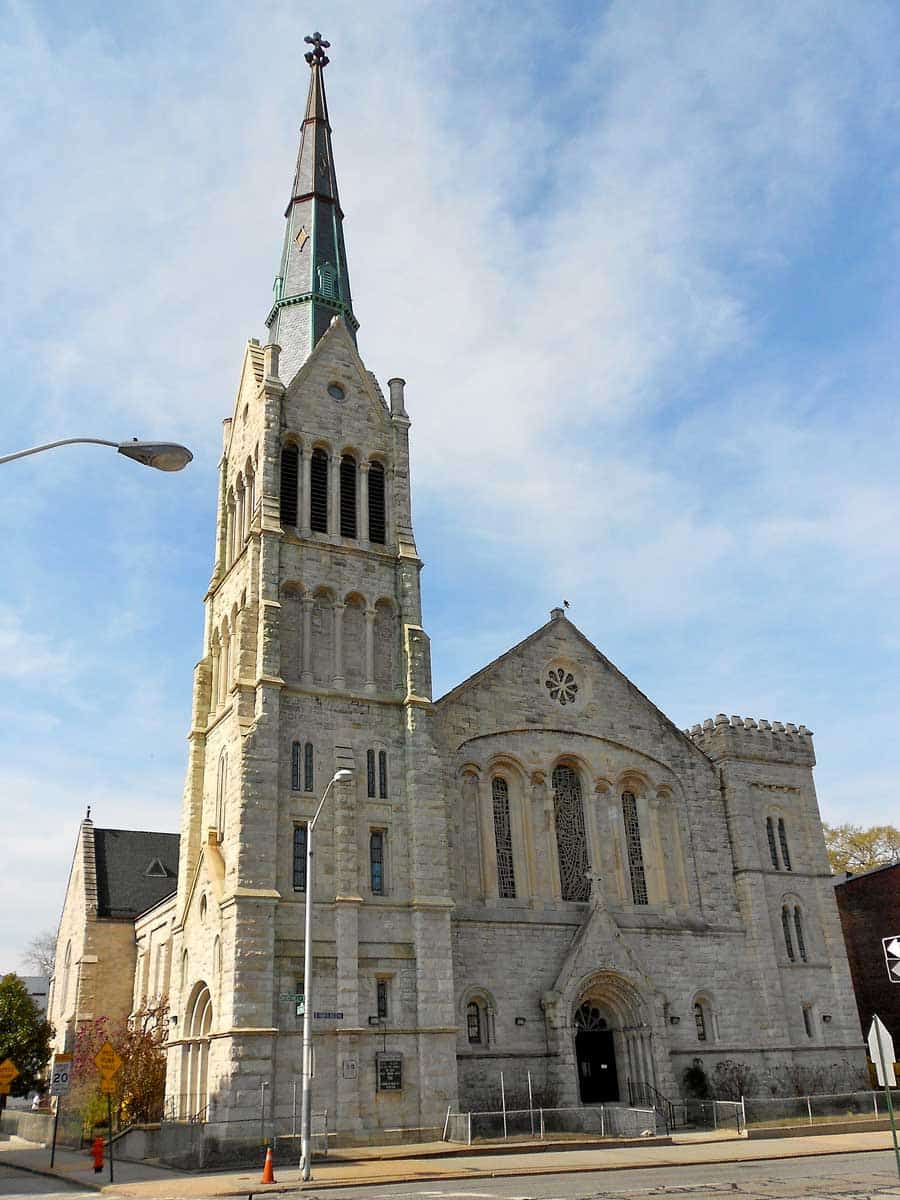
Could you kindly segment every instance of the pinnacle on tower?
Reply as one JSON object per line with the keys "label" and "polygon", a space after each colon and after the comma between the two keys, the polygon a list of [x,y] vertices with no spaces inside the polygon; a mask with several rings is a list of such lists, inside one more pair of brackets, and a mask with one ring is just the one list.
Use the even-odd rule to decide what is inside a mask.
{"label": "pinnacle on tower", "polygon": [[338,191],[324,83],[324,68],[330,61],[324,51],[331,45],[317,32],[304,40],[313,48],[304,55],[311,70],[308,95],[291,195],[285,214],[286,230],[279,270],[274,283],[274,302],[268,317],[269,340],[281,346],[282,377],[288,382],[295,374],[336,315],[340,315],[353,336],[359,326],[353,312],[342,225],[343,217]]}

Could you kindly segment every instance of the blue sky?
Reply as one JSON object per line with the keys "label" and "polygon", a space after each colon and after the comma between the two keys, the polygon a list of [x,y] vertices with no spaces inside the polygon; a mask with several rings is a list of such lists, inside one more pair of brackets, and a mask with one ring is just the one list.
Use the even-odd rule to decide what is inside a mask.
{"label": "blue sky", "polygon": [[0,892],[0,969],[16,967],[24,943],[57,920],[78,823],[90,803],[98,825],[178,829],[193,665],[201,650],[202,597],[211,568],[217,457],[246,338],[263,336],[306,88],[302,36],[318,27],[332,43],[328,89],[362,355],[381,379],[404,375],[413,427],[415,517],[438,694],[535,629],[564,597],[578,626],[682,727],[721,711],[806,724],[816,732],[819,800],[825,819],[896,823],[900,680],[898,330],[900,11],[892,2],[561,2],[306,4],[29,4],[11,0],[0,28],[0,132],[7,185],[2,190],[4,452],[66,435],[167,437],[192,446],[196,462],[180,476],[162,476],[95,448],[73,448],[2,467],[0,630],[0,781],[6,853]]}

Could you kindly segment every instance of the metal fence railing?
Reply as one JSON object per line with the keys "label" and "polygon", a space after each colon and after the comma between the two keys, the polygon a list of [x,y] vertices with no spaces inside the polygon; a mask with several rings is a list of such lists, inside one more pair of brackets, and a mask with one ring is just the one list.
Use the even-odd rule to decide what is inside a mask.
{"label": "metal fence railing", "polygon": [[[748,1127],[802,1124],[809,1125],[837,1120],[860,1121],[885,1118],[887,1114],[885,1092],[869,1090],[835,1094],[780,1097],[742,1097],[744,1120]],[[892,1101],[895,1106],[900,1105],[900,1088],[892,1090]]]}
{"label": "metal fence railing", "polygon": [[669,1102],[670,1122],[669,1129],[673,1132],[686,1129],[707,1130],[731,1130],[739,1134],[744,1130],[743,1108],[740,1101],[705,1100],[681,1100]]}
{"label": "metal fence railing", "polygon": [[447,1113],[443,1140],[471,1144],[476,1141],[495,1140],[526,1140],[576,1136],[609,1137],[636,1137],[654,1135],[657,1131],[658,1112],[651,1108],[639,1108],[622,1105],[601,1105],[588,1107],[511,1109],[498,1111]]}

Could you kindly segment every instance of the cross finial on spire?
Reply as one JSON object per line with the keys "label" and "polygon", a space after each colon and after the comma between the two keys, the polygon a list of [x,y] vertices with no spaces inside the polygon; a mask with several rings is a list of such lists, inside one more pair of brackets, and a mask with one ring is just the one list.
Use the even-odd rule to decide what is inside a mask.
{"label": "cross finial on spire", "polygon": [[304,42],[310,45],[314,48],[305,54],[305,59],[312,69],[315,64],[323,68],[330,62],[324,51],[330,47],[330,42],[323,40],[320,32],[314,32],[313,36],[305,36]]}

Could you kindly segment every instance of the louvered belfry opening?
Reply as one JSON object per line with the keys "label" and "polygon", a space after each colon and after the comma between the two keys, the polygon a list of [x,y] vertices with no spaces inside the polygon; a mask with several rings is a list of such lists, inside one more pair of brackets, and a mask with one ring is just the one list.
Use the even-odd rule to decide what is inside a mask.
{"label": "louvered belfry opening", "polygon": [[280,518],[283,526],[297,526],[298,497],[298,463],[299,457],[297,447],[291,443],[282,447],[280,483]]}
{"label": "louvered belfry opening", "polygon": [[355,459],[349,455],[344,455],[341,460],[340,467],[340,533],[342,537],[357,538],[357,469]]}
{"label": "louvered belfry opening", "polygon": [[312,452],[310,467],[310,527],[315,532],[328,533],[328,456],[322,449],[317,449]]}
{"label": "louvered belfry opening", "polygon": [[385,544],[386,538],[385,474],[382,464],[378,462],[372,462],[369,470],[368,515],[369,530],[368,531],[369,541],[378,544]]}

